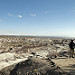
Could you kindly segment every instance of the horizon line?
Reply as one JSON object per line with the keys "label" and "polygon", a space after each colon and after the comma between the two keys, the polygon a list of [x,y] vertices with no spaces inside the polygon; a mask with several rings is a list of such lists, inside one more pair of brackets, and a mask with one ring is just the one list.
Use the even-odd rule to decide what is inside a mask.
{"label": "horizon line", "polygon": [[60,36],[56,35],[28,35],[30,34],[26,35],[14,34],[0,34],[0,36],[23,36],[28,37],[26,36],[31,37],[47,37],[51,38],[49,37],[54,38],[70,38],[74,39],[75,37],[67,36],[62,36],[58,35]]}

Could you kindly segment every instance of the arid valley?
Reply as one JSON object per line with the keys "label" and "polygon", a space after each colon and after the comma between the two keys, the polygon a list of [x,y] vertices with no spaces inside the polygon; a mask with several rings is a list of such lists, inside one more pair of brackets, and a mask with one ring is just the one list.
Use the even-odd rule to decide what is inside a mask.
{"label": "arid valley", "polygon": [[62,38],[44,37],[22,36],[0,36],[0,75],[74,75],[75,73],[75,58],[70,58],[69,55],[69,47],[68,45],[71,39],[66,38]]}

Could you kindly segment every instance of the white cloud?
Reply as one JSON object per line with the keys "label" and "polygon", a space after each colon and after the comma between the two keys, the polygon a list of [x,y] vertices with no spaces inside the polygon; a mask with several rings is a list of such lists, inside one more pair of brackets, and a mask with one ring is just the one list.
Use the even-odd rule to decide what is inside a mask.
{"label": "white cloud", "polygon": [[9,13],[8,12],[8,16],[13,16],[13,14]]}
{"label": "white cloud", "polygon": [[24,17],[22,15],[18,15],[19,19],[20,18]]}
{"label": "white cloud", "polygon": [[45,11],[44,14],[48,14],[48,11]]}
{"label": "white cloud", "polygon": [[30,16],[36,16],[36,14],[30,14]]}

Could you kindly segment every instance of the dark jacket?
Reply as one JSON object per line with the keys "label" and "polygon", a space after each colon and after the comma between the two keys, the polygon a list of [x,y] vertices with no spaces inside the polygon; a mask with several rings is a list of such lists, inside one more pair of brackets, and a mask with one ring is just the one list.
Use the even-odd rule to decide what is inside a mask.
{"label": "dark jacket", "polygon": [[70,49],[74,49],[75,45],[73,41],[71,41],[69,45]]}

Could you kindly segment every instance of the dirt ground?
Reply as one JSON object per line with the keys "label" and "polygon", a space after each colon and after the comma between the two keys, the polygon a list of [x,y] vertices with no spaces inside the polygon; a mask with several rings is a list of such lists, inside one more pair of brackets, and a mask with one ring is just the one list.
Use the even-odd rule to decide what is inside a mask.
{"label": "dirt ground", "polygon": [[53,63],[54,61],[57,66],[58,66],[64,71],[72,75],[75,75],[75,58],[63,57],[57,57],[56,59],[52,59]]}

